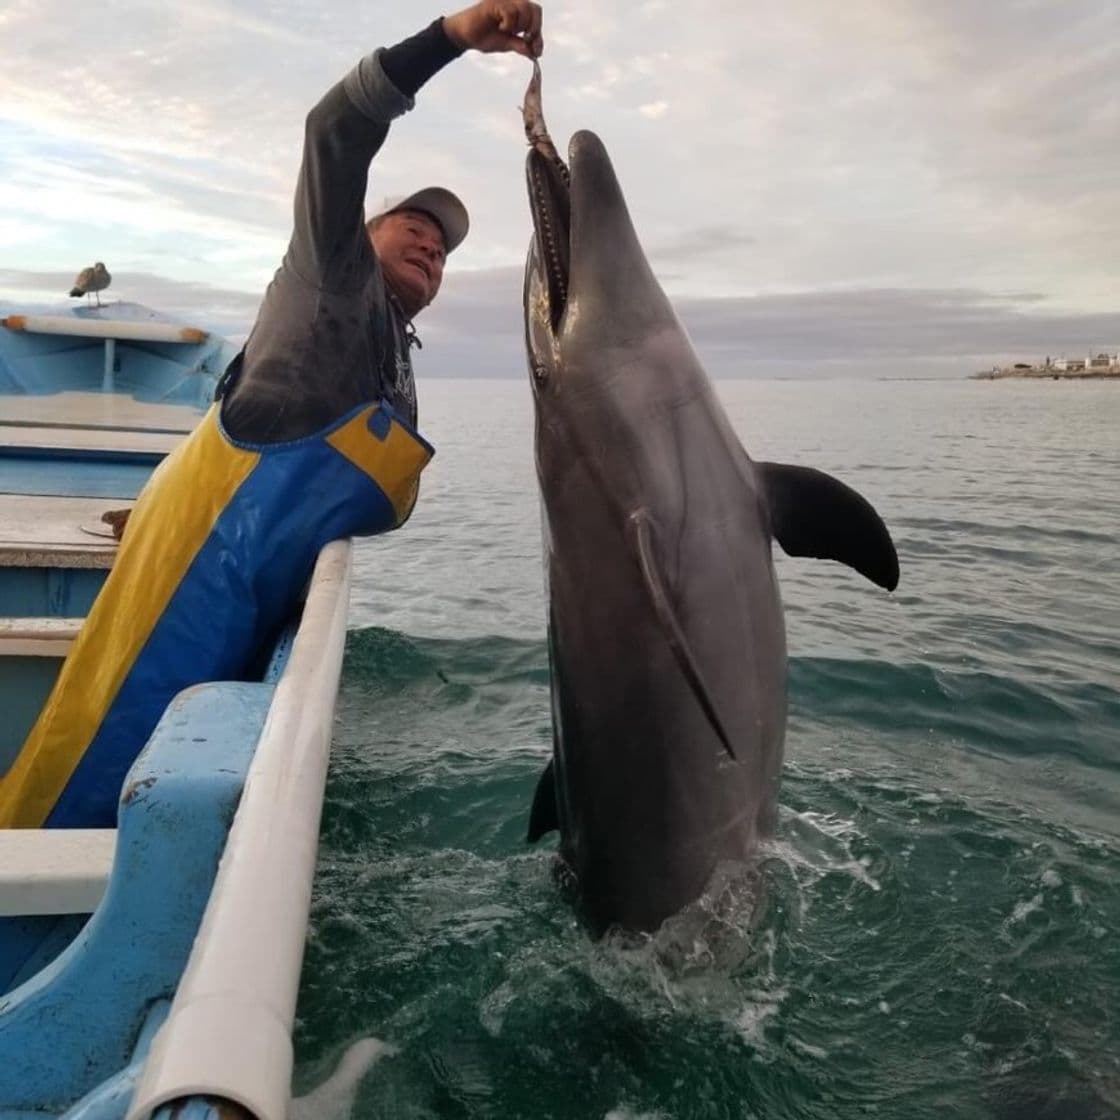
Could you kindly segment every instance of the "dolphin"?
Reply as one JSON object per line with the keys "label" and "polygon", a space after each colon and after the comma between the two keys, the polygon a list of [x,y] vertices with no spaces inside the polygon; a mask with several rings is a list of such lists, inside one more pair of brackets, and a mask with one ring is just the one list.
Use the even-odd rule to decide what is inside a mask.
{"label": "dolphin", "polygon": [[535,414],[535,456],[542,506],[554,753],[537,787],[530,815],[529,841],[559,829],[559,852],[586,923],[595,937],[608,930],[650,931],[702,894],[718,863],[748,860],[774,828],[786,719],[786,644],[783,614],[772,556],[773,539],[789,554],[839,560],[890,591],[898,582],[898,560],[889,532],[869,502],[837,479],[805,467],[753,461],[742,447],[678,318],[645,257],[606,148],[591,131],[574,134],[565,166],[549,139],[540,110],[540,73],[536,68],[525,102],[528,189],[533,226],[524,284],[525,333]]}

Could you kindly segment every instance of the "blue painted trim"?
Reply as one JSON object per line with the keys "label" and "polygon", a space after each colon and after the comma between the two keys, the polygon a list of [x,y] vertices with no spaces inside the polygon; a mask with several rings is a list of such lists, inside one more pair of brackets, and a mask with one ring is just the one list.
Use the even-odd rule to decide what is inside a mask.
{"label": "blue painted trim", "polygon": [[85,617],[108,575],[108,570],[99,568],[35,567],[0,567],[0,617]]}
{"label": "blue painted trim", "polygon": [[[26,739],[55,683],[63,658],[8,654],[0,664],[0,710],[5,716],[0,722],[0,775],[6,773]],[[4,967],[3,935],[0,931],[0,994],[10,986]]]}
{"label": "blue painted trim", "polygon": [[172,998],[189,955],[274,690],[269,685],[229,682],[201,685],[184,691],[172,702],[128,776],[120,801],[117,847],[111,879],[102,903],[76,940],[48,967],[0,1000],[0,1120],[34,1109],[62,1111],[128,1065],[144,1018],[154,1001]]}
{"label": "blue painted trim", "polygon": [[[125,1120],[137,1082],[143,1070],[154,1036],[166,1019],[170,1009],[170,1001],[158,1001],[152,1008],[144,1023],[129,1065],[95,1089],[61,1116],[58,1120]],[[5,1120],[1,1112],[0,1120]]]}
{"label": "blue painted trim", "polygon": [[[263,676],[264,683],[277,684],[289,661],[295,638],[298,632],[299,621],[295,620],[287,624],[282,631],[273,648],[269,662]],[[300,611],[302,617],[302,605]]]}
{"label": "blue painted trim", "polygon": [[135,498],[151,474],[151,465],[139,462],[77,463],[72,461],[11,457],[0,457],[0,493],[26,495],[130,499]]}
{"label": "blue painted trim", "polygon": [[0,995],[6,994],[30,979],[59,956],[80,932],[89,919],[89,914],[71,914],[67,915],[34,915],[0,918]]}
{"label": "blue painted trim", "polygon": [[160,1108],[154,1115],[153,1120],[223,1120],[216,1106],[207,1098],[196,1097],[173,1105],[167,1105]]}
{"label": "blue painted trim", "polygon": [[39,447],[20,445],[10,445],[0,444],[0,458],[25,458],[59,460],[57,461],[105,462],[131,464],[158,464],[167,456],[167,452],[131,451],[115,449]]}
{"label": "blue painted trim", "polygon": [[[16,428],[73,430],[103,432],[131,433],[139,430],[149,434],[159,434],[177,436],[185,436],[190,433],[182,428],[166,428],[145,424],[141,426],[133,425],[115,425],[100,423],[85,423],[69,421],[31,420],[11,420],[6,418],[2,421],[5,427]],[[191,409],[200,421],[206,409],[198,410]]]}

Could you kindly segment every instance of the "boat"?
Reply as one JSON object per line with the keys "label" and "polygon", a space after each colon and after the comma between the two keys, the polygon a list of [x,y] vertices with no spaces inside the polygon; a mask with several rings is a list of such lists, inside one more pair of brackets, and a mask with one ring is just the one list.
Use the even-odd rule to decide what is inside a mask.
{"label": "boat", "polygon": [[[318,843],[318,831],[346,628],[351,560],[349,541],[335,541],[320,552],[304,601],[250,681],[206,681],[175,696],[126,777],[114,829],[0,829],[0,1119],[136,1120],[158,1116],[287,1118],[294,1056],[291,1037]],[[135,303],[26,310],[0,305],[0,694],[7,717],[0,729],[0,775],[7,771],[33,723],[112,564],[117,543],[103,515],[128,508],[153,469],[199,421],[236,347],[229,341]]]}

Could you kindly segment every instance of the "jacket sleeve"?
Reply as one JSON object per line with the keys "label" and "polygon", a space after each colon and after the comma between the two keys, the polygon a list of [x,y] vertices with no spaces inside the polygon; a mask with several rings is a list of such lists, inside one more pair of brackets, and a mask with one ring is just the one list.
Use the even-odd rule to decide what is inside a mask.
{"label": "jacket sleeve", "polygon": [[331,88],[307,116],[302,161],[295,195],[293,232],[285,263],[308,284],[327,291],[350,292],[364,283],[368,262],[363,266],[363,254],[368,256],[368,241],[361,234],[369,165],[386,138],[391,121],[413,107],[413,98],[400,92],[384,73],[379,51],[363,59],[343,80]]}
{"label": "jacket sleeve", "polygon": [[414,106],[414,95],[428,79],[463,52],[448,39],[439,18],[421,32],[387,49],[380,49],[364,59],[312,109],[306,120],[303,156],[295,198],[294,229],[286,262],[305,282],[323,290],[348,293],[361,285],[368,267],[369,245],[364,230],[363,206],[370,163],[383,144],[391,122]]}

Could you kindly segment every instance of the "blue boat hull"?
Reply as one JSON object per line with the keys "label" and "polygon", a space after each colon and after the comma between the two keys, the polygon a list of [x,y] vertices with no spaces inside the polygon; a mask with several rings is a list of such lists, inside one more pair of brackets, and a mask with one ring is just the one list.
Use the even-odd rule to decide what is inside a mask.
{"label": "blue boat hull", "polygon": [[[0,1120],[50,1116],[98,1120],[125,1117],[154,1041],[172,1010],[207,908],[215,906],[215,881],[266,723],[292,719],[277,713],[279,683],[286,679],[287,709],[299,708],[301,684],[286,677],[302,619],[294,617],[270,651],[263,651],[258,680],[200,683],[171,702],[121,787],[117,831],[90,834],[111,856],[103,877],[93,857],[58,868],[56,834],[31,829],[18,838],[0,829],[0,845],[27,839],[32,853],[22,880],[17,859],[0,868]],[[0,726],[0,775],[9,768],[55,682],[70,638],[92,605],[113,562],[114,543],[105,537],[100,513],[130,504],[157,463],[198,421],[236,347],[214,336],[181,343],[31,333],[22,327],[0,331],[0,619],[0,700],[8,717]],[[315,836],[345,622],[349,549],[333,558],[318,614],[328,616],[330,639],[302,655],[303,673],[314,677],[325,660],[334,667],[316,685],[325,713],[310,730],[319,758],[307,810]],[[167,320],[133,304],[66,310],[83,327],[129,331]],[[219,1114],[201,1100],[187,1106],[200,1118]],[[292,883],[297,903],[310,893],[310,880]],[[301,745],[287,740],[271,747],[274,758]],[[285,1083],[268,1090],[274,1100],[287,1099]],[[248,848],[255,842],[251,823],[244,824]]]}

